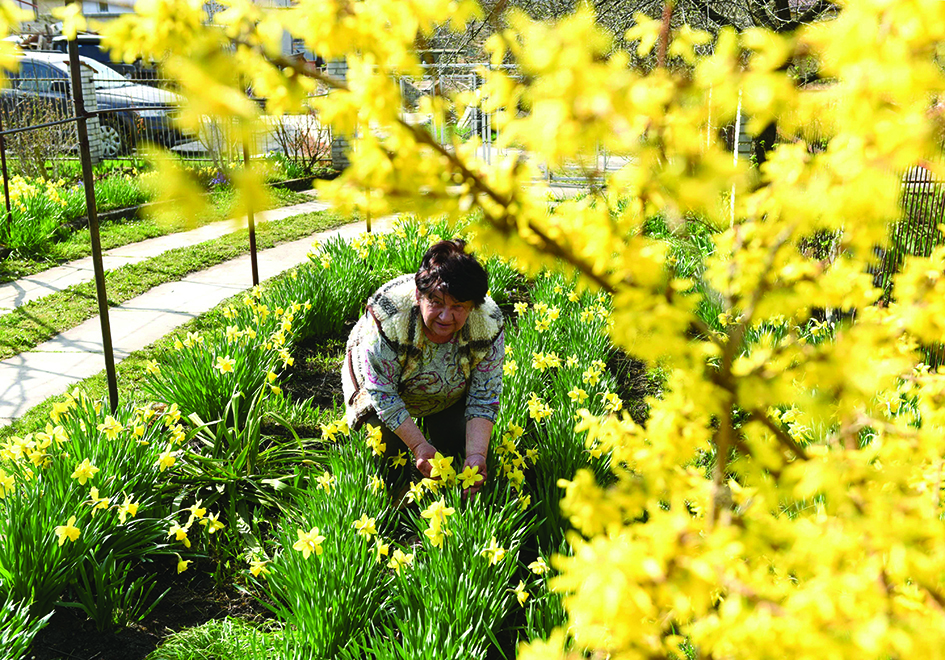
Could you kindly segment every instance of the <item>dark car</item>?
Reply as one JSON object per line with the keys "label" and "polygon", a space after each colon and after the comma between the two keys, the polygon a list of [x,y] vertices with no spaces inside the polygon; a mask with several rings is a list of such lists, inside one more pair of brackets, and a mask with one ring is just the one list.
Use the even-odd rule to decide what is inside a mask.
{"label": "dark car", "polygon": [[[100,114],[100,120],[105,157],[113,157],[131,152],[138,143],[147,141],[171,147],[187,139],[173,123],[172,119],[180,104],[180,98],[177,94],[155,87],[135,84],[101,62],[80,56],[80,65],[89,67],[92,71],[98,109],[110,111]],[[23,114],[24,108],[42,108],[43,112],[54,117],[68,117],[74,114],[70,91],[70,78],[68,57],[63,53],[43,51],[29,51],[19,55],[20,67],[18,72],[10,76],[10,86],[0,91],[0,102],[7,113]]]}

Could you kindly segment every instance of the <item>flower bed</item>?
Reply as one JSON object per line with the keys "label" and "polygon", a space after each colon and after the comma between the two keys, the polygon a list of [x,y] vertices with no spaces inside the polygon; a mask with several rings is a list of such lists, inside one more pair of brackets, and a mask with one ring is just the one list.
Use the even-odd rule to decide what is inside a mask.
{"label": "flower bed", "polygon": [[555,554],[568,555],[568,524],[558,505],[569,481],[589,473],[606,486],[612,466],[598,440],[579,431],[585,418],[622,414],[621,385],[606,365],[614,352],[606,336],[611,304],[606,297],[579,291],[559,274],[539,273],[528,288],[527,301],[509,303],[524,280],[510,262],[488,258],[493,297],[509,309],[503,402],[489,457],[490,480],[474,501],[463,499],[462,485],[477,477],[440,461],[438,478],[411,485],[406,506],[394,507],[375,466],[382,449],[370,428],[351,433],[341,419],[323,418],[316,437],[300,437],[285,418],[284,373],[293,367],[298,343],[342,337],[376,287],[399,273],[413,272],[428,244],[455,232],[445,225],[405,222],[390,233],[314,246],[308,263],[224,308],[226,325],[215,331],[183,335],[165,357],[148,364],[147,403],[127,406],[113,415],[77,391],[56,407],[46,429],[2,445],[2,496],[0,578],[9,630],[21,630],[13,641],[1,639],[3,657],[20,651],[51,612],[65,604],[79,609],[98,633],[113,632],[148,617],[160,590],[156,576],[169,568],[183,575],[201,571],[242,586],[273,611],[276,625],[259,633],[259,657],[484,657],[499,651],[510,655],[518,641],[543,638],[566,619],[560,597],[551,590]]}

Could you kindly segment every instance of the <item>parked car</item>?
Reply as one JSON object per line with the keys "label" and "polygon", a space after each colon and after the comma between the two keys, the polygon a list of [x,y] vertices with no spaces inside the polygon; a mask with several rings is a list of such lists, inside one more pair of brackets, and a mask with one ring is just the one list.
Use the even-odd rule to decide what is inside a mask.
{"label": "parked car", "polygon": [[[109,111],[99,114],[105,158],[129,153],[141,142],[152,142],[171,147],[190,138],[185,137],[172,121],[181,101],[180,95],[155,87],[135,84],[101,62],[80,56],[80,65],[92,68],[98,110]],[[0,91],[0,104],[6,113],[22,113],[26,103],[41,106],[61,117],[73,116],[74,112],[70,92],[71,81],[68,56],[62,53],[49,51],[28,51],[19,55],[20,67],[18,73],[10,75],[10,86]]]}
{"label": "parked car", "polygon": [[[131,64],[113,61],[108,54],[101,46],[102,36],[95,34],[79,34],[75,37],[79,55],[100,62],[113,69],[128,79],[137,82],[152,81],[159,77],[155,66],[149,66],[140,59]],[[50,38],[50,49],[63,53],[68,53],[68,39],[64,36],[60,35]]]}

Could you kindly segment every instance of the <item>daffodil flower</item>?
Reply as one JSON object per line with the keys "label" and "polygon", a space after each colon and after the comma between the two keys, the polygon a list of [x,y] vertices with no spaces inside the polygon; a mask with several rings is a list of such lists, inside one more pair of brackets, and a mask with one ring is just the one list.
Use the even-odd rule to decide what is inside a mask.
{"label": "daffodil flower", "polygon": [[99,491],[97,487],[92,487],[90,490],[90,500],[85,503],[88,504],[92,507],[92,517],[94,518],[96,512],[99,510],[107,509],[109,505],[109,498],[105,497],[99,497]]}
{"label": "daffodil flower", "polygon": [[455,471],[452,466],[453,457],[444,457],[441,453],[436,452],[434,458],[428,460],[431,467],[430,477],[434,479],[439,478],[448,483],[452,481],[456,475]]}
{"label": "daffodil flower", "polygon": [[482,476],[479,472],[478,466],[466,466],[462,472],[458,476],[460,484],[463,489],[467,489],[472,487],[483,480]]}
{"label": "daffodil flower", "polygon": [[406,465],[407,461],[406,456],[406,452],[400,451],[397,455],[390,458],[390,460],[392,467],[397,468]]}
{"label": "daffodil flower", "polygon": [[171,527],[167,535],[168,538],[174,537],[174,540],[183,543],[185,547],[190,548],[191,546],[191,542],[188,537],[189,525],[182,527],[176,521]]}
{"label": "daffodil flower", "polygon": [[139,507],[139,503],[133,502],[130,496],[126,496],[118,511],[119,522],[123,524],[128,516],[134,517],[136,514]]}
{"label": "daffodil flower", "polygon": [[353,526],[357,531],[358,535],[364,536],[369,538],[377,534],[375,523],[375,518],[370,518],[364,513],[359,520],[354,521]]}
{"label": "daffodil flower", "polygon": [[528,564],[527,568],[533,573],[539,575],[546,573],[549,569],[549,567],[543,558],[539,557],[539,558],[532,562]]}
{"label": "daffodil flower", "polygon": [[330,493],[331,488],[335,482],[335,477],[326,471],[321,475],[316,478],[317,484],[317,488],[323,489],[326,493]]}
{"label": "daffodil flower", "polygon": [[208,533],[213,534],[225,527],[224,523],[219,521],[219,512],[209,514],[206,518],[200,520],[199,525],[206,527]]}
{"label": "daffodil flower", "polygon": [[0,469],[0,499],[4,499],[8,493],[12,493],[15,487],[15,479],[13,475],[8,475],[4,470]]}
{"label": "daffodil flower", "polygon": [[505,549],[498,545],[496,537],[492,536],[490,543],[480,554],[487,559],[490,565],[494,565],[500,562],[504,559],[506,553]]}
{"label": "daffodil flower", "polygon": [[405,553],[399,549],[395,549],[391,558],[387,565],[390,568],[394,569],[397,574],[400,574],[401,567],[413,565],[412,564],[414,557],[413,553]]}
{"label": "daffodil flower", "polygon": [[379,538],[376,541],[374,549],[375,551],[377,564],[381,562],[381,558],[389,555],[389,544],[385,543]]}
{"label": "daffodil flower", "polygon": [[526,602],[530,595],[525,589],[524,581],[520,580],[519,584],[513,589],[519,604],[524,607],[525,602]]}
{"label": "daffodil flower", "polygon": [[53,530],[58,538],[58,546],[62,546],[67,539],[72,542],[75,542],[79,537],[81,532],[79,528],[75,527],[76,517],[74,514],[69,519],[66,525],[58,526]]}
{"label": "daffodil flower", "polygon": [[124,426],[112,417],[113,416],[108,415],[103,423],[97,425],[98,431],[103,432],[108,440],[115,440],[118,434],[124,430]]}
{"label": "daffodil flower", "polygon": [[224,357],[217,357],[214,367],[222,373],[233,373],[236,361],[226,354]]}
{"label": "daffodil flower", "polygon": [[445,504],[445,498],[440,498],[439,500],[432,503],[423,511],[421,513],[421,517],[431,520],[431,521],[444,522],[448,516],[452,515],[456,510],[452,507],[447,507]]}
{"label": "daffodil flower", "polygon": [[206,513],[206,508],[202,508],[202,500],[197,500],[195,504],[191,506],[183,509],[190,512],[190,516],[187,524],[188,528],[195,519],[200,519],[204,517]]}
{"label": "daffodil flower", "polygon": [[319,557],[323,552],[322,544],[327,537],[320,534],[320,530],[314,526],[308,533],[301,529],[297,529],[298,540],[293,545],[293,549],[302,553],[304,559],[308,559],[313,552]]}
{"label": "daffodil flower", "polygon": [[80,463],[76,467],[70,478],[77,479],[80,485],[86,485],[87,481],[93,477],[100,469],[90,463],[89,459],[86,458]]}
{"label": "daffodil flower", "polygon": [[250,572],[254,577],[258,577],[261,575],[266,575],[270,573],[269,569],[265,566],[270,562],[266,560],[261,560],[254,557],[250,560]]}

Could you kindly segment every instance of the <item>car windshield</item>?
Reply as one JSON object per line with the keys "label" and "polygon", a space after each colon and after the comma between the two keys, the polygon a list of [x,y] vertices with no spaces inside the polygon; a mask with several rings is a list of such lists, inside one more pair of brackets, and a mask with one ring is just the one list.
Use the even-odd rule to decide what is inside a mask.
{"label": "car windshield", "polygon": [[93,69],[93,81],[96,89],[106,89],[130,86],[135,84],[125,78],[115,70],[95,60],[90,59],[86,59],[82,62]]}

